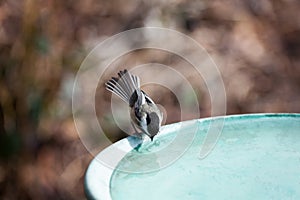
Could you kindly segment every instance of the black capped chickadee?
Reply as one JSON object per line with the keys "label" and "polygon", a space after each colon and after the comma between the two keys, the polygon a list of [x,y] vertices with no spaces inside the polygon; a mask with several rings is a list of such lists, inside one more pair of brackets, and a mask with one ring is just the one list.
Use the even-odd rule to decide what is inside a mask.
{"label": "black capped chickadee", "polygon": [[162,113],[157,106],[153,101],[145,92],[140,89],[140,80],[138,76],[132,74],[126,70],[118,72],[118,78],[112,77],[106,84],[106,89],[110,91],[115,94],[130,105],[130,113],[132,124],[137,133],[136,127],[149,137],[152,141],[154,136],[158,133],[160,129],[163,116]]}

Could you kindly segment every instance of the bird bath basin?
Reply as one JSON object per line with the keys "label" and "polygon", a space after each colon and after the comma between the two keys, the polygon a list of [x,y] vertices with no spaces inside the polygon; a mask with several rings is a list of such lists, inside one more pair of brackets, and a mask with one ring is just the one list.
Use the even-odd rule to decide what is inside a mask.
{"label": "bird bath basin", "polygon": [[[146,141],[142,144],[135,137],[128,137],[110,146],[96,156],[89,166],[85,178],[85,189],[88,199],[123,199],[144,199],[259,199],[300,199],[300,114],[251,114],[249,115],[238,115],[201,119],[172,124],[163,127],[160,134],[152,141]],[[214,121],[223,121],[223,126],[213,149],[206,155],[201,157],[201,150],[208,135],[208,131]],[[102,161],[113,156],[115,160],[109,163]]]}

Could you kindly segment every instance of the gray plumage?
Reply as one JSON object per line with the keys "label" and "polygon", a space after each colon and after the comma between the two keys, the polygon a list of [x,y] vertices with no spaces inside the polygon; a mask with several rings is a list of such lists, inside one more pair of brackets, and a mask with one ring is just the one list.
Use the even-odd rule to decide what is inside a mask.
{"label": "gray plumage", "polygon": [[159,132],[162,120],[162,114],[161,112],[153,101],[145,92],[140,89],[140,78],[132,74],[126,70],[118,72],[118,78],[112,77],[106,84],[106,89],[110,91],[119,97],[129,105],[130,109],[130,113],[131,119],[134,125],[134,129],[136,127],[153,140],[153,137]]}

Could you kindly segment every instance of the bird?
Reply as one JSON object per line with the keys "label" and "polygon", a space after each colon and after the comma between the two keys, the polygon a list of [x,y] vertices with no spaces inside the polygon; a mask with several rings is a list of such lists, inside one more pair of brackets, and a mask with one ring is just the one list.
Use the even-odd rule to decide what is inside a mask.
{"label": "bird", "polygon": [[[128,104],[130,108],[130,113],[131,123],[137,135],[142,138],[146,135],[153,141],[154,136],[158,134],[160,130],[163,117],[163,114],[158,107],[154,102],[140,87],[140,78],[137,76],[131,73],[126,69],[125,69],[118,72],[118,77],[113,77],[105,83],[106,89],[116,95]],[[140,132],[137,131],[140,130]]]}

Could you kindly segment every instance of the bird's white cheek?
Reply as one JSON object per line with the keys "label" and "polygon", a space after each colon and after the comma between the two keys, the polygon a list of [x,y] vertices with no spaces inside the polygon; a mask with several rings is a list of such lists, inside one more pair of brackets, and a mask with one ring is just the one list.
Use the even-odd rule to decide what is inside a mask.
{"label": "bird's white cheek", "polygon": [[141,126],[143,130],[147,131],[147,124],[146,117],[142,117],[141,122]]}

